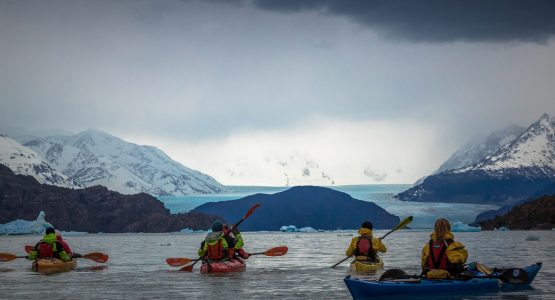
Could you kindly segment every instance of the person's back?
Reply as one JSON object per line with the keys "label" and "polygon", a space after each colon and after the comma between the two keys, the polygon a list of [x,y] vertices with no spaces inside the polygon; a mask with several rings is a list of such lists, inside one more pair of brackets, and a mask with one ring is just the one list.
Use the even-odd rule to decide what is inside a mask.
{"label": "person's back", "polygon": [[35,260],[38,258],[56,258],[60,259],[64,261],[68,261],[71,259],[66,252],[63,245],[57,241],[57,237],[53,228],[47,228],[44,236],[42,240],[37,243],[34,248],[26,258],[30,260]]}
{"label": "person's back", "polygon": [[230,229],[227,225],[224,225],[224,234],[226,241],[228,245],[228,256],[229,258],[233,257],[237,255],[241,258],[246,259],[251,255],[243,249],[244,243],[242,236],[238,229],[234,228]]}
{"label": "person's back", "polygon": [[362,225],[358,232],[360,236],[356,237],[352,239],[349,247],[346,251],[346,256],[350,257],[354,255],[357,257],[355,259],[359,261],[377,261],[377,252],[385,253],[387,250],[381,239],[373,237],[372,231],[373,227],[372,223],[366,220]]}
{"label": "person's back", "polygon": [[219,221],[215,221],[212,226],[212,232],[208,233],[201,245],[198,251],[198,255],[203,258],[205,257],[211,260],[217,260],[222,259],[227,257],[228,245],[225,238],[223,234],[223,223]]}
{"label": "person's back", "polygon": [[434,226],[434,230],[430,236],[430,240],[424,247],[422,251],[422,262],[423,274],[426,274],[428,278],[441,278],[457,276],[461,272],[468,257],[468,253],[463,244],[455,241],[448,221],[442,218],[437,220]]}

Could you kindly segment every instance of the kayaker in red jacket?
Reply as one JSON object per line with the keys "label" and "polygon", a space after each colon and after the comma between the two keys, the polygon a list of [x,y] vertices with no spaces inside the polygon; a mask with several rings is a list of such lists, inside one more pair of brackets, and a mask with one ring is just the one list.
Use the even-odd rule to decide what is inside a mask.
{"label": "kayaker in red jacket", "polygon": [[64,249],[64,246],[59,242],[57,240],[54,228],[47,228],[44,236],[41,241],[35,245],[34,249],[31,251],[27,257],[27,259],[32,260],[39,258],[58,258],[64,261],[69,261],[71,258]]}

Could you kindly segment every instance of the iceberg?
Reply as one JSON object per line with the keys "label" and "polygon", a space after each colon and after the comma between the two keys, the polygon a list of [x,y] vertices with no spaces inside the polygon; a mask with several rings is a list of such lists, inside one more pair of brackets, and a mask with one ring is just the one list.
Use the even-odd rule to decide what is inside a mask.
{"label": "iceberg", "polygon": [[46,222],[45,218],[45,214],[42,210],[35,221],[29,221],[18,219],[14,221],[4,224],[0,224],[0,235],[11,235],[34,234],[43,234],[47,227],[53,227],[50,223]]}
{"label": "iceberg", "polygon": [[180,229],[179,233],[192,233],[195,232],[191,229],[189,228],[185,228],[181,230]]}
{"label": "iceberg", "polygon": [[317,232],[319,231],[311,227],[302,227],[304,228],[300,228],[299,231],[300,232]]}
{"label": "iceberg", "polygon": [[470,226],[462,222],[458,221],[457,221],[453,223],[451,232],[479,232],[481,231],[481,227],[476,227]]}
{"label": "iceberg", "polygon": [[299,232],[299,228],[298,230],[295,225],[290,225],[288,226],[282,226],[280,229],[280,231],[285,232]]}

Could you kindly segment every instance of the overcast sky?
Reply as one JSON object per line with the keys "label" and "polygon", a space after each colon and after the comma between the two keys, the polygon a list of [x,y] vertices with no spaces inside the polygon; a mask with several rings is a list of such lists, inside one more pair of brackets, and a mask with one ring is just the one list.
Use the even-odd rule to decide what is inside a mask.
{"label": "overcast sky", "polygon": [[[291,184],[313,183],[318,184],[410,183],[434,170],[459,146],[471,138],[516,123],[527,127],[545,112],[555,115],[555,17],[555,1],[313,1],[173,1],[169,0],[69,1],[0,1],[0,128],[19,127],[30,129],[58,128],[75,132],[90,128],[100,129],[129,141],[157,146],[185,165],[208,173],[224,184],[259,185],[285,185],[285,173]],[[326,176],[302,176],[306,165]]]}

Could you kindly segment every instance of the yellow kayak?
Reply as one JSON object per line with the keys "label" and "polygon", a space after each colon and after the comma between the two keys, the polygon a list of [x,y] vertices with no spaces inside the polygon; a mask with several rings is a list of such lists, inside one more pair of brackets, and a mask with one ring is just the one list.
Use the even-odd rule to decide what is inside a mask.
{"label": "yellow kayak", "polygon": [[75,259],[72,259],[66,262],[60,259],[52,258],[39,258],[33,262],[32,266],[32,270],[37,272],[44,273],[49,273],[64,272],[72,270],[76,267],[77,263]]}
{"label": "yellow kayak", "polygon": [[384,265],[383,261],[382,259],[378,257],[378,261],[361,261],[355,260],[351,262],[350,269],[351,271],[364,273],[365,272],[371,272],[383,269]]}

